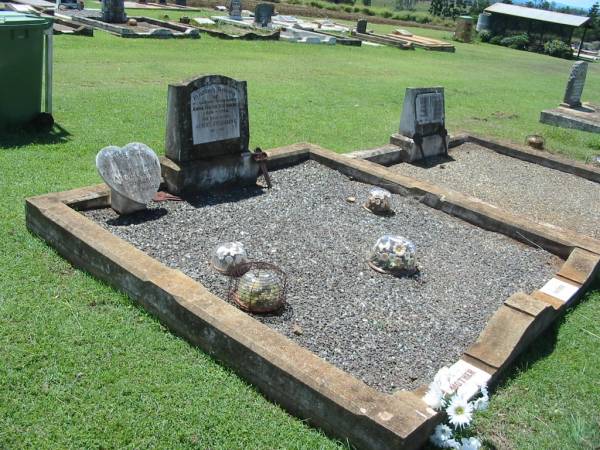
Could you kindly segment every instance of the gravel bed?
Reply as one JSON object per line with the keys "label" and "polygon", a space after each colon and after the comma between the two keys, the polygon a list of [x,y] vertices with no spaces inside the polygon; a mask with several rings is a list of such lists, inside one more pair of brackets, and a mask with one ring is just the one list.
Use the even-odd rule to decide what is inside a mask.
{"label": "gravel bed", "polygon": [[[508,296],[519,290],[530,291],[541,286],[554,273],[558,260],[544,251],[525,246],[502,235],[485,231],[423,205],[412,199],[394,195],[392,200],[396,215],[389,217],[375,216],[361,206],[371,186],[356,182],[313,161],[272,173],[273,190],[250,188],[208,193],[183,202],[153,203],[149,210],[121,219],[109,208],[85,212],[87,216],[168,266],[179,269],[203,284],[212,292],[226,299],[228,279],[212,270],[208,264],[212,252],[219,242],[237,240],[244,243],[251,259],[272,262],[287,272],[289,289],[285,311],[278,315],[254,317],[382,392],[392,392],[398,388],[413,389],[429,382],[440,366],[452,364],[477,337],[489,318]],[[421,272],[417,277],[403,278],[380,274],[369,268],[365,261],[367,252],[380,236],[387,233],[401,234],[416,243]],[[345,200],[350,196],[357,197],[355,204]]]}
{"label": "gravel bed", "polygon": [[411,164],[399,164],[389,167],[401,174],[425,180],[476,197],[540,223],[548,223],[579,232],[600,240],[600,184],[569,174],[500,154],[478,145],[467,143],[449,151],[453,160],[427,168]]}

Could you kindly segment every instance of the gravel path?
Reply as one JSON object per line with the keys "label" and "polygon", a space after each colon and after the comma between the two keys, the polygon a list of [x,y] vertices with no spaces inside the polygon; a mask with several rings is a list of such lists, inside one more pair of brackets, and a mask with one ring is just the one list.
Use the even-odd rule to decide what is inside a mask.
{"label": "gravel path", "polygon": [[410,164],[400,164],[389,167],[401,174],[429,181],[478,198],[538,222],[552,224],[600,239],[600,184],[569,174],[500,154],[475,144],[468,143],[449,151],[454,161],[429,168],[425,168]]}
{"label": "gravel path", "polygon": [[[257,318],[332,363],[384,392],[391,392],[398,388],[412,389],[430,381],[441,366],[453,363],[476,338],[491,315],[508,296],[520,289],[530,291],[541,286],[555,271],[557,260],[546,252],[525,246],[498,234],[487,232],[407,198],[394,195],[392,201],[397,215],[390,217],[375,216],[360,206],[371,186],[353,181],[314,162],[272,173],[274,188],[268,192],[253,188],[209,194],[183,202],[153,204],[150,210],[126,219],[118,218],[111,209],[88,211],[86,215],[170,267],[177,268],[202,283],[222,298],[226,298],[228,279],[210,269],[208,263],[212,251],[221,241],[238,240],[244,242],[251,259],[268,261],[278,265],[288,274],[289,292],[285,311],[281,315]],[[385,232],[403,235],[415,241],[422,271],[418,278],[399,278],[374,272],[365,263],[366,252]],[[348,196],[356,196],[357,203],[346,202]]]}

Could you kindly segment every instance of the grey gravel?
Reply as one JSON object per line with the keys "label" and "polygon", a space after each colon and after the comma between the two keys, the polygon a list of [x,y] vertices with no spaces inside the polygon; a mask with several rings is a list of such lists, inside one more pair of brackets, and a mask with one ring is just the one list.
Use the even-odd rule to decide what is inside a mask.
{"label": "grey gravel", "polygon": [[454,161],[434,165],[428,168],[412,164],[400,164],[389,167],[401,174],[425,180],[475,197],[518,214],[536,222],[552,224],[579,232],[595,238],[600,238],[600,184],[576,176],[500,154],[475,144],[468,143],[450,150],[450,156]]}
{"label": "grey gravel", "polygon": [[[415,200],[394,195],[392,201],[396,214],[391,217],[376,216],[361,207],[371,186],[356,182],[315,162],[308,162],[299,166],[273,172],[273,190],[250,188],[208,193],[182,202],[152,204],[150,211],[119,219],[111,209],[88,211],[86,215],[155,258],[203,283],[212,292],[226,299],[228,279],[210,269],[208,263],[212,250],[222,241],[238,240],[243,242],[251,259],[271,262],[280,266],[288,275],[289,291],[285,310],[279,315],[254,317],[372,386],[387,393],[400,388],[413,389],[429,382],[440,367],[454,363],[476,338],[489,318],[508,296],[519,290],[530,291],[541,286],[554,272],[558,260],[542,250],[525,246],[502,235],[485,231],[421,204]],[[400,278],[375,272],[364,263],[367,250],[385,233],[401,234],[416,243],[421,271],[417,277]],[[356,204],[345,201],[350,195],[357,198]]]}

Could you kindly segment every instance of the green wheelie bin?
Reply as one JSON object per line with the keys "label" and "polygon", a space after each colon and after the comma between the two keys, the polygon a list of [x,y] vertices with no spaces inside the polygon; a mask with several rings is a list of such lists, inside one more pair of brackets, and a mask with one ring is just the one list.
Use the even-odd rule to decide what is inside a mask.
{"label": "green wheelie bin", "polygon": [[0,11],[0,128],[15,127],[24,125],[35,119],[42,112],[42,94],[44,74],[44,34],[52,25],[52,20],[38,16],[9,11]]}

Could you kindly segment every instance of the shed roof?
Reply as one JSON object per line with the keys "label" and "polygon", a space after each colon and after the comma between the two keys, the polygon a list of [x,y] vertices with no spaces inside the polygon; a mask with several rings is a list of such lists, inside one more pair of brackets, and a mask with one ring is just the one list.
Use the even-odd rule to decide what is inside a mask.
{"label": "shed roof", "polygon": [[578,27],[584,24],[591,19],[588,17],[543,10],[510,4],[500,3],[495,3],[484,10],[487,12],[507,15],[540,21],[553,23],[570,26]]}

